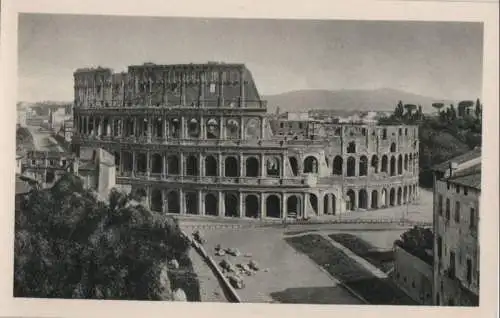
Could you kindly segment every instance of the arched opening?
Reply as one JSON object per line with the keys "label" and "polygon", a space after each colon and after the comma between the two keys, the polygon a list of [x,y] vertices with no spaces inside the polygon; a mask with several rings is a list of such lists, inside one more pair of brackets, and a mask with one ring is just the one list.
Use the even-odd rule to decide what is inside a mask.
{"label": "arched opening", "polygon": [[393,143],[391,143],[390,150],[391,154],[392,153],[396,152],[396,145],[393,141]]}
{"label": "arched opening", "polygon": [[259,139],[260,137],[260,121],[254,118],[247,120],[245,127],[245,139]]}
{"label": "arched opening", "polygon": [[199,173],[198,168],[198,162],[197,158],[193,155],[191,155],[186,158],[186,175],[189,176],[197,176]]}
{"label": "arched opening", "polygon": [[163,165],[162,156],[159,154],[153,154],[152,157],[152,173],[159,174],[161,174],[163,169]]}
{"label": "arched opening", "polygon": [[323,204],[323,213],[329,215],[335,215],[336,213],[336,199],[334,195],[330,193],[328,193],[324,195]]}
{"label": "arched opening", "polygon": [[343,171],[343,160],[341,156],[337,156],[334,158],[333,165],[333,174],[336,175],[342,175]]}
{"label": "arched opening", "polygon": [[407,171],[408,171],[408,156],[409,155],[405,154],[404,159],[404,170]]}
{"label": "arched opening", "polygon": [[212,156],[210,155],[205,158],[205,176],[217,176],[217,160]]}
{"label": "arched opening", "polygon": [[108,118],[104,118],[103,121],[103,132],[102,130],[103,136],[109,136],[110,134],[110,129],[109,120]]}
{"label": "arched opening", "polygon": [[238,195],[234,193],[226,193],[224,198],[225,214],[226,217],[238,217],[239,208],[238,207]]}
{"label": "arched opening", "polygon": [[351,177],[355,176],[356,172],[356,162],[354,157],[349,157],[347,160],[347,177]]}
{"label": "arched opening", "polygon": [[359,175],[361,176],[365,176],[367,175],[368,165],[368,160],[366,156],[362,156],[360,157],[359,166]]}
{"label": "arched opening", "polygon": [[238,177],[239,172],[238,161],[235,157],[230,156],[225,159],[225,176],[228,177]]}
{"label": "arched opening", "polygon": [[218,203],[217,196],[211,193],[207,193],[205,196],[205,213],[206,215],[217,216],[218,214]]}
{"label": "arched opening", "polygon": [[171,175],[178,175],[179,173],[179,160],[177,156],[173,155],[167,157],[167,166],[168,174]]}
{"label": "arched opening", "polygon": [[387,191],[386,189],[382,189],[381,194],[380,200],[383,207],[387,207],[388,205],[388,200]]}
{"label": "arched opening", "polygon": [[381,167],[381,171],[384,172],[388,172],[388,157],[385,155],[383,155],[382,158]]}
{"label": "arched opening", "polygon": [[356,151],[356,143],[353,141],[352,141],[348,143],[347,149],[347,153],[355,153]]}
{"label": "arched opening", "polygon": [[121,163],[120,152],[115,151],[113,154],[114,157],[115,167],[117,170],[117,172],[119,168]]}
{"label": "arched opening", "polygon": [[356,204],[355,194],[353,190],[351,189],[350,188],[347,192],[347,199],[348,199],[346,203],[346,209],[351,211],[355,210],[355,202]]}
{"label": "arched opening", "polygon": [[217,119],[212,118],[207,121],[206,129],[207,131],[207,139],[218,139],[220,134],[219,127],[219,125]]}
{"label": "arched opening", "polygon": [[162,118],[157,118],[157,120],[155,122],[155,136],[159,138],[162,137],[163,137],[163,128],[164,122]]}
{"label": "arched opening", "polygon": [[50,183],[54,182],[55,178],[55,174],[54,171],[50,170],[48,170],[46,171],[45,182],[50,184]]}
{"label": "arched opening", "polygon": [[180,212],[179,196],[177,192],[176,191],[172,191],[168,193],[167,198],[167,209],[168,213],[179,214]]}
{"label": "arched opening", "polygon": [[402,203],[402,189],[400,188],[398,188],[397,193],[397,205],[401,205]]}
{"label": "arched opening", "polygon": [[371,208],[373,209],[377,209],[378,207],[378,194],[377,190],[373,190],[371,196]]}
{"label": "arched opening", "polygon": [[123,171],[125,172],[129,172],[133,171],[133,165],[132,154],[129,152],[123,152]]}
{"label": "arched opening", "polygon": [[317,159],[313,156],[309,156],[305,158],[304,163],[304,168],[303,172],[306,173],[318,173],[318,163]]}
{"label": "arched opening", "polygon": [[409,202],[408,195],[408,187],[406,186],[404,186],[403,191],[403,204],[407,204],[405,203]]}
{"label": "arched opening", "polygon": [[314,213],[317,214],[318,212],[318,199],[316,195],[314,194],[309,194],[309,202]]}
{"label": "arched opening", "polygon": [[291,195],[287,200],[287,217],[291,218],[295,218],[299,215],[301,214],[300,211],[301,210],[300,199],[295,195]]}
{"label": "arched opening", "polygon": [[143,173],[145,173],[147,170],[147,158],[146,154],[142,153],[138,153],[140,154],[137,154],[137,171]]}
{"label": "arched opening", "polygon": [[180,138],[180,120],[177,118],[175,118],[170,121],[170,136],[174,138]]}
{"label": "arched opening", "polygon": [[250,157],[246,159],[246,176],[249,177],[258,177],[259,175],[259,160],[254,157]]}
{"label": "arched opening", "polygon": [[247,217],[254,218],[258,218],[259,216],[259,208],[260,208],[259,204],[259,200],[257,196],[255,195],[247,195],[245,199],[245,216]]}
{"label": "arched opening", "polygon": [[390,174],[391,176],[395,176],[396,174],[396,159],[393,155],[391,158],[390,165]]}
{"label": "arched opening", "polygon": [[361,189],[358,194],[358,207],[361,209],[367,209],[368,207],[368,201],[367,192],[365,189]]}
{"label": "arched opening", "polygon": [[275,218],[281,218],[281,203],[279,197],[275,195],[269,195],[266,200],[266,217]]}
{"label": "arched opening", "polygon": [[192,138],[199,138],[200,134],[200,126],[198,120],[194,118],[193,118],[189,121],[188,126],[188,136]]}
{"label": "arched opening", "polygon": [[274,157],[270,158],[267,158],[266,163],[267,176],[274,177],[279,177],[280,175],[280,166],[279,159]]}
{"label": "arched opening", "polygon": [[226,138],[231,139],[238,139],[240,136],[240,128],[239,122],[235,119],[228,119],[226,129]]}
{"label": "arched opening", "polygon": [[395,190],[396,189],[392,188],[391,187],[389,197],[390,205],[393,206],[396,204],[396,195]]}
{"label": "arched opening", "polygon": [[151,209],[152,211],[161,212],[163,211],[163,200],[162,191],[159,189],[154,189],[152,190],[151,199]]}
{"label": "arched opening", "polygon": [[294,157],[289,157],[289,161],[292,172],[294,176],[297,176],[299,171],[298,166],[298,162],[296,158]]}
{"label": "arched opening", "polygon": [[399,155],[398,158],[398,175],[401,175],[403,172],[403,159],[402,155]]}
{"label": "arched opening", "polygon": [[379,164],[379,160],[377,155],[373,155],[371,159],[371,167],[373,168],[373,172],[376,173],[378,173],[379,167],[378,168]]}
{"label": "arched opening", "polygon": [[198,196],[197,192],[185,192],[184,197],[185,195],[185,201],[186,213],[194,215],[198,214]]}

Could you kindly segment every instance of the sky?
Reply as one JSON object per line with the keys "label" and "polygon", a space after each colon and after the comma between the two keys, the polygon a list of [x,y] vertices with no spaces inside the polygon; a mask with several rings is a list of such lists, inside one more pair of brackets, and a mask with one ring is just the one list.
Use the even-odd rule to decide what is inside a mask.
{"label": "sky", "polygon": [[267,95],[302,89],[368,89],[391,88],[441,99],[473,99],[481,95],[482,79],[483,27],[481,23],[447,22],[370,21],[246,19],[218,19],[37,14],[20,14],[18,29],[18,100],[30,102],[45,100],[73,101],[73,73],[78,67],[109,67],[117,71],[125,71],[127,66],[151,62],[159,64],[202,63],[209,61],[245,63],[252,73],[260,94]]}

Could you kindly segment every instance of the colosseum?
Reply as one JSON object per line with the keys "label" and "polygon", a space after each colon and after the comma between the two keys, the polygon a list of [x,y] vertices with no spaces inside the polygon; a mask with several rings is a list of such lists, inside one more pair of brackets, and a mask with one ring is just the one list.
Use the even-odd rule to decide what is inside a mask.
{"label": "colosseum", "polygon": [[[250,70],[243,64],[211,63],[202,64],[160,65],[149,63],[128,67],[127,72],[115,73],[109,68],[88,68],[75,70],[74,133],[72,142],[78,156],[81,148],[102,148],[115,156],[116,184],[121,188],[131,192],[153,210],[171,214],[250,218],[309,218],[319,216],[353,213],[405,204],[418,198],[418,131],[416,126],[382,126],[363,124],[336,124],[311,120],[293,124],[267,114],[267,103],[261,99]],[[276,132],[286,130],[286,134]]]}

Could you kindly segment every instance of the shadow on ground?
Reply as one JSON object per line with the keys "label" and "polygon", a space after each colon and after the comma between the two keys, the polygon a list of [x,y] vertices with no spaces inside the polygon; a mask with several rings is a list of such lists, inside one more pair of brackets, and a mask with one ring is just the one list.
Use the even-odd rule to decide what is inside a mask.
{"label": "shadow on ground", "polygon": [[270,294],[273,299],[274,300],[280,303],[295,304],[355,304],[362,304],[362,302],[356,300],[358,299],[342,297],[345,292],[342,286],[334,286],[332,287],[316,287],[294,288],[288,288],[282,291],[276,292]]}

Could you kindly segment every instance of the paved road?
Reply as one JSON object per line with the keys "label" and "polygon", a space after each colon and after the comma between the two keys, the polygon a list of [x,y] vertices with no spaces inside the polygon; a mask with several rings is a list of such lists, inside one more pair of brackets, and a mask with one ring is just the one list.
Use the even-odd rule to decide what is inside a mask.
{"label": "paved road", "polygon": [[27,128],[33,137],[33,143],[36,151],[51,151],[64,152],[64,148],[60,146],[56,140],[52,137],[50,132],[44,131],[40,131],[40,127],[32,126],[27,126]]}

